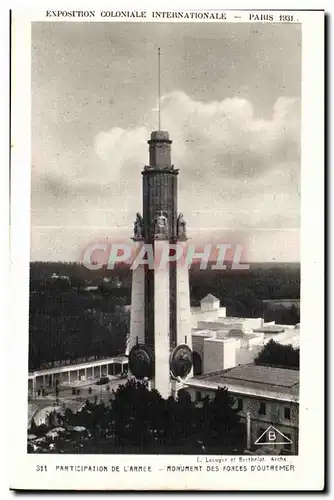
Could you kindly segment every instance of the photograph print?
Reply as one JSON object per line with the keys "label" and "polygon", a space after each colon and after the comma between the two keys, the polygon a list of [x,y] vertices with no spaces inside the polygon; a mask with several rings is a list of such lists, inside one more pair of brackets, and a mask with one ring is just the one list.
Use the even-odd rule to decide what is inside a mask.
{"label": "photograph print", "polygon": [[269,23],[141,22],[33,22],[31,26],[31,210],[27,453],[66,454],[298,455],[300,315],[300,200],[301,68],[302,32],[300,24]]}

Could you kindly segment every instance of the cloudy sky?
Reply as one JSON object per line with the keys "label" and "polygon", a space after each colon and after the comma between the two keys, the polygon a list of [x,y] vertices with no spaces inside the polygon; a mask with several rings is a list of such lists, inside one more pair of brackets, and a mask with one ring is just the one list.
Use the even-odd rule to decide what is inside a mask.
{"label": "cloudy sky", "polygon": [[188,223],[188,232],[195,243],[216,242],[241,243],[250,261],[299,261],[300,193],[300,130],[301,34],[299,25],[205,23],[32,23],[32,209],[31,260],[78,260],[86,246],[95,240],[122,241],[131,238],[135,213],[141,210],[141,170],[148,161],[148,139],[151,131],[157,129],[157,47],[161,46],[162,129],[168,130],[173,141],[172,161],[179,170],[179,207]]}

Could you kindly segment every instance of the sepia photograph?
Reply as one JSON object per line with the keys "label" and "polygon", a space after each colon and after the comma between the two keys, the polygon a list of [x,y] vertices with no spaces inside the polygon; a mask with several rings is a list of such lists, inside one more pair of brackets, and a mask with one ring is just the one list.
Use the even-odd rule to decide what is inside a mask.
{"label": "sepia photograph", "polygon": [[31,122],[32,132],[28,408],[27,445],[28,453],[275,455],[298,455],[300,316],[300,139],[302,30],[299,24],[128,23],[34,22],[31,29]]}
{"label": "sepia photograph", "polygon": [[283,491],[320,490],[324,489],[324,373],[325,359],[323,266],[324,222],[323,197],[324,175],[324,11],[267,11],[184,9],[161,10],[142,5],[124,10],[92,6],[86,10],[53,9],[13,12],[11,22],[12,52],[11,211],[10,360],[15,359],[15,371],[9,366],[12,428],[16,430],[10,451],[10,485],[13,490],[150,491]]}

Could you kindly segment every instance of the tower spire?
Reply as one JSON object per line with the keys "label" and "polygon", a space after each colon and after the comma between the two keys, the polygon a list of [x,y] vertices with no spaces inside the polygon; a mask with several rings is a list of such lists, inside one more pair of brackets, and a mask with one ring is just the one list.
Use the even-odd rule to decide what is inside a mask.
{"label": "tower spire", "polygon": [[159,46],[158,49],[158,129],[160,132],[161,128],[161,95],[160,76],[160,66],[161,50]]}

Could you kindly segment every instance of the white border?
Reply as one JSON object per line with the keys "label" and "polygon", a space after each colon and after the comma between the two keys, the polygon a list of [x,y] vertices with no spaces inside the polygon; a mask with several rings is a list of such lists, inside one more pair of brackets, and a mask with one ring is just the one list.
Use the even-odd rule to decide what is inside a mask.
{"label": "white border", "polygon": [[[324,135],[324,113],[323,14],[319,12],[301,12],[295,13],[303,23],[302,154],[302,280],[301,309],[302,325],[300,419],[300,454],[291,461],[296,467],[295,473],[273,474],[250,473],[222,475],[204,474],[143,474],[132,477],[125,473],[113,476],[67,474],[51,476],[36,475],[34,465],[42,461],[48,464],[66,462],[103,464],[116,461],[120,464],[168,463],[173,464],[184,462],[190,465],[196,462],[189,457],[150,457],[66,456],[26,455],[26,424],[27,406],[26,401],[28,290],[30,206],[30,167],[30,126],[30,29],[28,19],[44,19],[44,9],[35,12],[15,13],[17,25],[13,47],[13,84],[12,97],[13,101],[12,202],[11,261],[13,262],[10,288],[11,318],[11,360],[15,360],[15,368],[11,368],[12,404],[14,409],[10,420],[15,431],[11,449],[12,473],[10,486],[18,488],[128,489],[135,478],[135,489],[222,489],[227,490],[276,489],[280,490],[309,489],[317,490],[323,488],[324,458],[323,415],[324,357],[323,279],[324,275],[323,256],[324,226],[323,195],[324,175],[323,171],[324,159],[323,141]],[[80,2],[80,8],[84,9],[88,2]],[[154,10],[159,10],[159,6],[154,5]],[[116,10],[115,6],[105,8]],[[59,1],[56,8],[64,3]]]}

